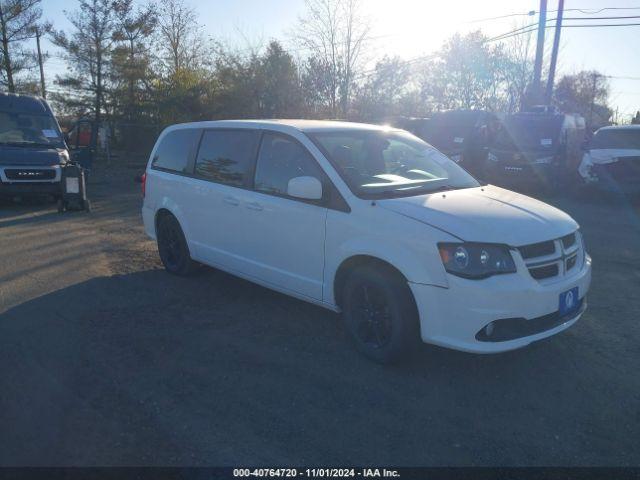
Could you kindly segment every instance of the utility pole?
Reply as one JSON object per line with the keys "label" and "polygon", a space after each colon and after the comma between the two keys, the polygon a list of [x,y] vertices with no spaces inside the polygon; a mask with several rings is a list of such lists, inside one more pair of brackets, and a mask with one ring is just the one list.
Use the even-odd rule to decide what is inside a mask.
{"label": "utility pole", "polygon": [[40,74],[41,90],[41,94],[44,99],[46,99],[46,87],[44,73],[43,60],[41,51],[40,38],[43,33],[39,27],[35,27],[35,32],[37,48],[37,52]]}
{"label": "utility pole", "polygon": [[563,15],[564,0],[558,0],[558,5],[556,22],[553,46],[551,56],[550,66],[546,89],[545,102],[547,105],[551,104],[557,60],[560,40]]}
{"label": "utility pole", "polygon": [[595,102],[596,94],[597,80],[599,75],[597,72],[593,72],[592,75],[592,99],[590,107],[590,129],[594,130],[593,129],[593,118]]}
{"label": "utility pole", "polygon": [[541,87],[541,75],[544,45],[544,41],[546,22],[547,0],[540,0],[539,16],[539,20],[537,36],[537,44],[534,68],[533,86],[533,95],[534,103],[539,102],[542,96]]}

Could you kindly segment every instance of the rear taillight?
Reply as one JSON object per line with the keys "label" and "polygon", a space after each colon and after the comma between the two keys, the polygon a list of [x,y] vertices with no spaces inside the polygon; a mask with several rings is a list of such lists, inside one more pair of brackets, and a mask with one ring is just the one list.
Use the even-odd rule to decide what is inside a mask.
{"label": "rear taillight", "polygon": [[147,177],[146,172],[142,174],[141,179],[141,189],[143,198],[145,197],[146,189],[146,179]]}

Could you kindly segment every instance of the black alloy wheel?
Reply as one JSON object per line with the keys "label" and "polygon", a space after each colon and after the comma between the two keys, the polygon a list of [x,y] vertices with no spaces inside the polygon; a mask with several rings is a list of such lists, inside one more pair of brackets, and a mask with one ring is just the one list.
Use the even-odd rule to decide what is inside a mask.
{"label": "black alloy wheel", "polygon": [[342,307],[345,324],[357,349],[367,357],[381,364],[393,363],[408,355],[420,342],[420,331],[418,315],[412,293],[403,277],[391,269],[375,265],[363,265],[353,270],[347,278],[342,297]]}
{"label": "black alloy wheel", "polygon": [[166,270],[170,273],[183,276],[188,275],[194,271],[196,264],[191,258],[187,243],[179,223],[173,215],[169,214],[165,214],[160,217],[157,222],[157,237],[158,249],[161,260]]}
{"label": "black alloy wheel", "polygon": [[366,282],[362,282],[353,294],[353,304],[352,304],[354,319],[356,323],[356,333],[359,340],[372,349],[379,349],[388,344],[391,338],[392,330],[392,321],[389,303],[383,291],[382,292],[376,284]]}

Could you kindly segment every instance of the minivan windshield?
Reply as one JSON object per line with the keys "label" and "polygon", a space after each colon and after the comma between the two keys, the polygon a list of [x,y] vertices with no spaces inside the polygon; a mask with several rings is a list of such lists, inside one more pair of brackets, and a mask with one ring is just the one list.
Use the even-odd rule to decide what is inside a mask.
{"label": "minivan windshield", "polygon": [[25,146],[32,146],[63,147],[64,145],[59,129],[53,117],[48,115],[0,111],[0,145]]}
{"label": "minivan windshield", "polygon": [[386,198],[417,195],[438,191],[477,187],[481,185],[473,177],[443,154],[428,144],[406,132],[398,131],[357,130],[311,132],[307,134],[329,159],[355,194],[362,198]]}

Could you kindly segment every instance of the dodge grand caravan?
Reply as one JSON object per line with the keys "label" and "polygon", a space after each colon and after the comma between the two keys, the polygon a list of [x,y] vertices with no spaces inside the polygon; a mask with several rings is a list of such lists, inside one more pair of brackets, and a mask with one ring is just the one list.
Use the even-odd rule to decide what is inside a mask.
{"label": "dodge grand caravan", "polygon": [[9,196],[18,196],[34,194],[46,194],[60,196],[61,166],[69,161],[69,155],[60,129],[51,109],[45,100],[37,97],[0,93],[0,195]]}
{"label": "dodge grand caravan", "polygon": [[161,134],[153,150],[143,180],[144,203],[142,211],[146,233],[157,241],[160,258],[168,272],[185,276],[199,264],[207,264],[281,292],[341,313],[358,350],[377,362],[389,362],[400,358],[417,340],[470,352],[486,353],[513,350],[562,331],[574,324],[585,311],[592,265],[576,222],[564,212],[534,199],[494,186],[481,184],[442,153],[407,132],[370,125],[337,122],[292,120],[288,121],[219,121],[172,125]]}

